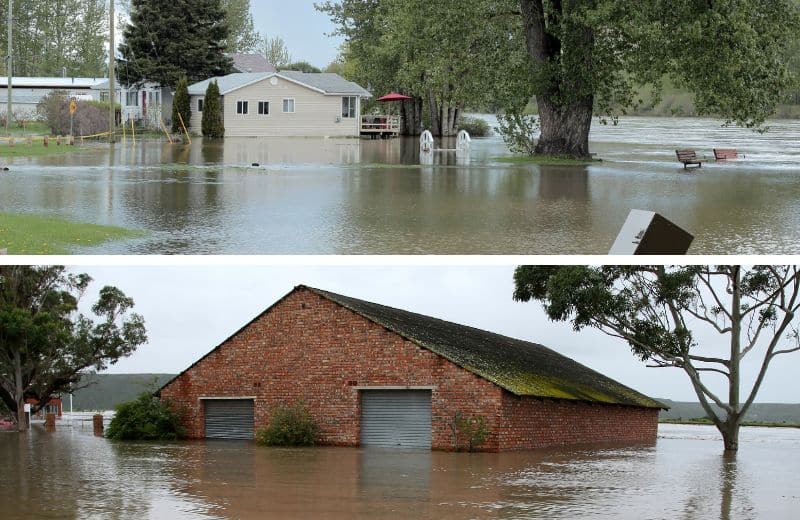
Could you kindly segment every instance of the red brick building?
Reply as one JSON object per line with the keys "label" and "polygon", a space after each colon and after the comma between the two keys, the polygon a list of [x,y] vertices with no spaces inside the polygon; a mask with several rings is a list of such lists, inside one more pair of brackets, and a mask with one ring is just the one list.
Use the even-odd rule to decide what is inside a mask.
{"label": "red brick building", "polygon": [[253,439],[254,431],[269,424],[271,411],[281,405],[303,403],[320,425],[322,445],[429,448],[440,450],[462,449],[467,442],[463,431],[456,427],[455,417],[485,419],[489,434],[480,449],[498,451],[605,442],[655,442],[658,414],[663,405],[543,346],[489,332],[300,285],[162,388],[159,395],[186,409],[185,424],[190,438],[224,438]]}

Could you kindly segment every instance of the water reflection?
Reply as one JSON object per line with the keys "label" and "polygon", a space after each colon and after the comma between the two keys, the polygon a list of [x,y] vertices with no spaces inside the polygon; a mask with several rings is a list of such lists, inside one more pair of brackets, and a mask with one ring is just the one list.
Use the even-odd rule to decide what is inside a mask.
{"label": "water reflection", "polygon": [[[75,220],[146,230],[146,237],[74,251],[78,253],[164,254],[354,254],[419,253],[442,254],[606,254],[630,209],[648,209],[662,213],[697,236],[691,253],[726,254],[800,253],[800,143],[791,140],[800,130],[800,122],[779,123],[766,137],[742,129],[722,129],[709,120],[629,118],[619,127],[595,127],[592,146],[605,161],[587,166],[548,166],[503,164],[496,159],[508,153],[500,138],[474,139],[467,164],[454,152],[434,153],[432,165],[420,165],[419,146],[415,139],[370,140],[342,139],[232,139],[172,145],[154,141],[118,143],[111,151],[104,148],[36,159],[13,158],[12,173],[0,177],[0,211],[44,213]],[[686,173],[674,159],[675,147],[707,148],[727,145],[748,153],[745,160],[706,164],[701,171]],[[442,141],[436,146],[455,147],[455,143]]]}
{"label": "water reflection", "polygon": [[247,442],[116,443],[92,436],[90,431],[70,430],[61,426],[55,434],[36,428],[30,435],[0,434],[0,499],[4,519],[41,518],[138,518],[169,519],[314,517],[339,519],[362,518],[600,518],[617,519],[666,518],[739,520],[757,518],[789,518],[800,509],[797,469],[800,465],[800,430],[744,429],[738,458],[723,457],[721,442],[713,429],[704,427],[662,426],[657,446],[598,447],[594,449],[557,450],[496,454],[464,454],[328,448],[306,449],[266,449]]}

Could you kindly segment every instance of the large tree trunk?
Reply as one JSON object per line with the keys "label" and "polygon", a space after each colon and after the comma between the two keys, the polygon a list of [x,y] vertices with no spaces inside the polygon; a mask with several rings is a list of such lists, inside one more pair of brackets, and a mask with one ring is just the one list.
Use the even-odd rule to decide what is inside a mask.
{"label": "large tree trunk", "polygon": [[436,96],[432,89],[429,89],[428,94],[428,110],[431,133],[435,136],[442,136],[442,122],[441,118],[440,107],[437,101]]}
{"label": "large tree trunk", "polygon": [[733,453],[738,451],[739,443],[740,420],[734,417],[729,417],[728,421],[723,426],[720,430],[723,437],[724,446],[725,452]]}
{"label": "large tree trunk", "polygon": [[[553,0],[546,10],[544,0],[520,0],[520,4],[528,54],[532,58],[538,73],[549,71],[546,80],[540,80],[543,91],[537,92],[541,133],[541,137],[535,150],[537,154],[563,156],[585,159],[590,157],[588,142],[593,112],[594,95],[588,91],[584,77],[591,74],[594,37],[591,27],[572,24],[567,27],[560,26],[562,16],[566,10],[577,9],[577,0]],[[570,31],[570,46],[565,49],[559,36],[559,31]],[[582,65],[578,70],[563,65],[579,61]],[[571,59],[565,58],[565,53],[571,54]]]}
{"label": "large tree trunk", "polygon": [[25,432],[28,428],[27,418],[24,407],[24,389],[22,379],[21,357],[19,351],[15,351],[14,355],[15,383],[15,397],[17,409],[17,428],[19,432]]}
{"label": "large tree trunk", "polygon": [[415,97],[410,100],[403,101],[401,105],[401,113],[402,117],[401,128],[401,135],[416,136],[422,134],[422,99]]}
{"label": "large tree trunk", "polygon": [[535,149],[535,153],[543,155],[560,155],[578,158],[589,158],[589,136],[593,113],[593,98],[590,97],[574,103],[566,107],[555,105],[546,97],[539,97],[538,102],[541,134]]}

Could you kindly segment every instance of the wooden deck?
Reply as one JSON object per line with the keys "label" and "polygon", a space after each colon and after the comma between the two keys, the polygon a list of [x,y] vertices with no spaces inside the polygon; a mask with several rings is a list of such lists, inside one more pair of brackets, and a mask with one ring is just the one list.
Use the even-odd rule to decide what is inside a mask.
{"label": "wooden deck", "polygon": [[360,135],[372,138],[387,138],[400,136],[400,116],[372,115],[362,116]]}

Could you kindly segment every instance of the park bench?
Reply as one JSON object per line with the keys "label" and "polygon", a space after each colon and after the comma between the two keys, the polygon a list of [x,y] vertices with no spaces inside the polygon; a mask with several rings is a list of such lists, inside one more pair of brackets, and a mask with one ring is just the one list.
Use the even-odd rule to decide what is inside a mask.
{"label": "park bench", "polygon": [[688,169],[689,165],[695,165],[699,168],[701,168],[703,163],[707,161],[698,158],[696,152],[693,150],[676,150],[676,154],[679,162],[683,163],[684,169]]}
{"label": "park bench", "polygon": [[723,161],[731,159],[738,159],[739,155],[736,149],[714,149],[714,153],[716,161]]}

